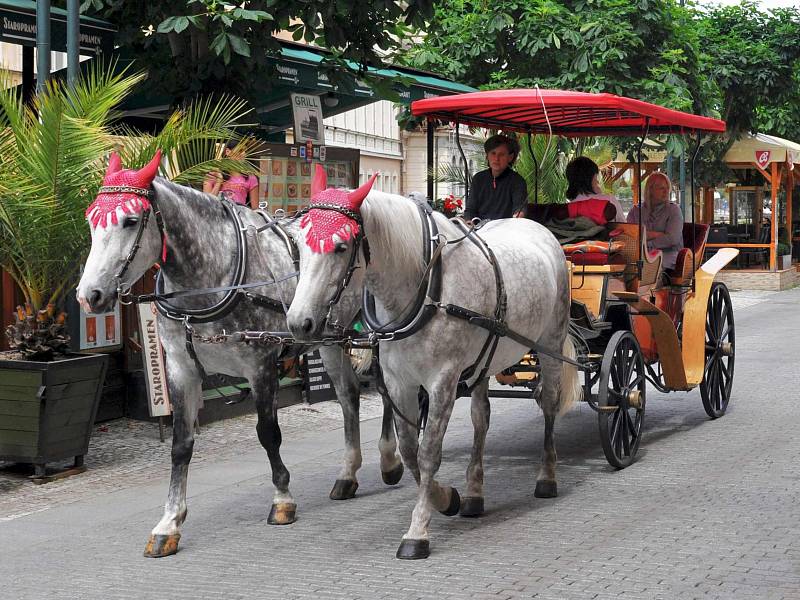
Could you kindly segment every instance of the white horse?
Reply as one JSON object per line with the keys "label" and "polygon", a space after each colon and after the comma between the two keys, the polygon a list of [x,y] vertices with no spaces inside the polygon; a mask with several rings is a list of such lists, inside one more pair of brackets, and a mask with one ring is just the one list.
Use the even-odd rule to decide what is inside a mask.
{"label": "white horse", "polygon": [[[128,289],[154,264],[160,262],[164,293],[230,286],[237,278],[243,282],[278,281],[273,285],[167,299],[173,319],[159,313],[158,322],[166,359],[168,387],[173,410],[172,475],[164,515],[152,531],[144,556],[159,557],[176,553],[186,512],[186,482],[194,441],[194,425],[200,404],[202,371],[245,377],[249,381],[258,413],[257,433],[270,461],[275,490],[268,522],[276,525],[292,523],[296,518],[296,503],[289,489],[289,474],[280,456],[281,437],[275,400],[279,357],[310,349],[229,340],[223,343],[203,343],[220,333],[253,330],[285,331],[284,307],[292,301],[297,279],[285,276],[296,271],[291,249],[293,236],[299,233],[298,225],[289,219],[276,224],[264,215],[156,177],[160,157],[139,171],[121,169],[119,158],[113,155],[99,197],[87,212],[92,228],[92,246],[77,292],[80,303],[90,311],[105,312],[118,300],[118,291]],[[326,346],[319,349],[338,396],[344,416],[345,446],[344,463],[329,497],[343,499],[354,497],[358,483],[356,473],[362,464],[359,427],[359,382],[340,346]],[[396,442],[390,414],[386,409],[379,443],[383,481],[393,485],[401,479],[403,466],[396,454]],[[362,285],[358,273],[342,295],[335,316],[348,325],[357,311]],[[187,345],[187,329],[180,315],[188,315],[192,342]]]}
{"label": "white horse", "polygon": [[[435,479],[441,461],[442,443],[462,373],[474,364],[487,340],[487,330],[443,310],[449,303],[492,318],[498,306],[496,277],[485,247],[468,239],[445,245],[440,253],[441,287],[440,298],[424,298],[423,305],[435,307],[429,320],[408,338],[380,341],[380,358],[386,389],[404,418],[395,418],[401,455],[420,487],[410,526],[397,552],[397,558],[426,558],[429,554],[429,526],[432,508],[449,515],[472,516],[483,513],[483,449],[489,422],[488,377],[518,362],[530,348],[505,336],[500,338],[488,365],[480,363],[466,383],[473,385],[471,411],[475,431],[472,454],[466,475],[466,496],[462,503],[455,488],[441,486]],[[293,302],[287,315],[288,326],[298,340],[313,338],[324,328],[332,290],[341,280],[357,238],[362,234],[368,242],[370,259],[366,269],[366,288],[375,298],[376,318],[390,330],[413,312],[427,270],[422,250],[428,242],[423,232],[430,230],[417,203],[409,198],[372,191],[361,204],[346,207],[364,222],[352,221],[341,229],[358,235],[333,236],[329,243],[320,243],[319,217],[329,209],[329,202],[321,201],[304,222],[304,230],[310,244],[301,245],[301,275]],[[563,251],[551,233],[537,223],[521,218],[487,222],[477,232],[494,254],[507,292],[507,309],[503,319],[508,328],[553,353],[575,358],[575,349],[568,335],[570,284]],[[535,490],[536,497],[554,497],[557,493],[553,431],[555,418],[581,397],[581,387],[575,366],[540,353],[541,375],[538,402],[545,415],[544,455]],[[431,215],[442,241],[464,238],[465,230],[438,213]],[[416,426],[418,386],[423,386],[429,394],[429,415],[421,444]],[[348,218],[340,209],[338,217]]]}

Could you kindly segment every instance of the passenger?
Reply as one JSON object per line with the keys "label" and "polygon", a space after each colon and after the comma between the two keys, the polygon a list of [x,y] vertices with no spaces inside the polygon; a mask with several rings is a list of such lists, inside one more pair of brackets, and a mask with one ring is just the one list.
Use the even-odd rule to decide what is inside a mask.
{"label": "passenger", "polygon": [[[258,209],[258,179],[253,175],[244,175],[238,172],[231,172],[225,176],[218,171],[209,172],[203,186],[203,192],[215,195],[223,195],[236,204],[248,206],[253,209]],[[243,153],[237,149],[237,142],[231,141],[226,144],[224,152],[226,157],[232,159],[244,159]]]}
{"label": "passenger", "polygon": [[[663,254],[663,265],[666,270],[674,268],[678,252],[683,246],[683,215],[681,209],[677,204],[670,202],[671,182],[666,174],[659,172],[655,172],[648,177],[644,188],[643,219],[647,234],[647,246],[649,250],[661,250]],[[640,211],[639,207],[635,205],[628,215],[627,219],[628,223],[638,223]]]}
{"label": "passenger", "polygon": [[498,219],[523,216],[527,203],[527,187],[524,179],[511,168],[519,153],[519,145],[516,140],[504,135],[495,135],[486,140],[484,147],[489,168],[477,173],[473,176],[463,215],[466,220],[477,219]]}
{"label": "passenger", "polygon": [[570,203],[593,199],[607,200],[616,208],[616,214],[610,221],[623,222],[625,217],[623,209],[619,201],[615,196],[603,193],[599,183],[599,167],[594,161],[587,157],[581,156],[570,161],[566,168],[566,176],[568,184],[566,196]]}

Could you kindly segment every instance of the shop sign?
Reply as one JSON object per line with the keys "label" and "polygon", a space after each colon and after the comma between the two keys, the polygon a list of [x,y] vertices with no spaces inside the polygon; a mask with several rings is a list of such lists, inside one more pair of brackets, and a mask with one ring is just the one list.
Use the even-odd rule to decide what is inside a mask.
{"label": "shop sign", "polygon": [[161,345],[158,331],[157,314],[155,303],[142,303],[137,306],[140,326],[143,364],[144,364],[147,383],[149,413],[151,417],[159,417],[171,414],[171,406],[169,398],[163,349]]}
{"label": "shop sign", "polygon": [[770,161],[771,154],[771,150],[755,150],[755,156],[757,165],[763,169],[766,169]]}
{"label": "shop sign", "polygon": [[314,144],[325,144],[323,116],[320,97],[315,95],[301,94],[290,93],[294,124],[294,138],[296,143],[310,141]]}
{"label": "shop sign", "polygon": [[302,371],[307,401],[311,403],[334,400],[336,399],[336,393],[331,380],[324,367],[322,360],[318,351],[305,354]]}

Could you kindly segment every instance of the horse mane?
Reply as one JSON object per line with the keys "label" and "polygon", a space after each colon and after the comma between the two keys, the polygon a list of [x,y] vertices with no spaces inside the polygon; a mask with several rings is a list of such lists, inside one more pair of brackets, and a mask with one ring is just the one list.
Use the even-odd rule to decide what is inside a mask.
{"label": "horse mane", "polygon": [[413,200],[403,196],[377,191],[371,191],[364,201],[360,209],[369,245],[371,255],[381,261],[381,272],[404,274],[415,277],[420,277],[424,271],[422,227],[417,206]]}

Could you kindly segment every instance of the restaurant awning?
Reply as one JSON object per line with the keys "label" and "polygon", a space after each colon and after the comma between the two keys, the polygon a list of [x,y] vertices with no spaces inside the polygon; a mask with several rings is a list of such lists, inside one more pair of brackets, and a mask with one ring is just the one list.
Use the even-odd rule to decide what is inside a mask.
{"label": "restaurant awning", "polygon": [[[36,46],[36,0],[2,0],[0,4],[0,41],[25,46]],[[79,46],[81,54],[90,55],[102,52],[107,53],[113,50],[116,27],[110,23],[81,15],[80,20]],[[51,10],[51,50],[66,52],[66,33],[67,11],[54,7]]]}
{"label": "restaurant awning", "polygon": [[761,133],[757,134],[750,134],[736,141],[724,156],[724,161],[729,164],[734,163],[757,163],[762,169],[772,162],[796,164],[800,162],[800,144],[775,136]]}

